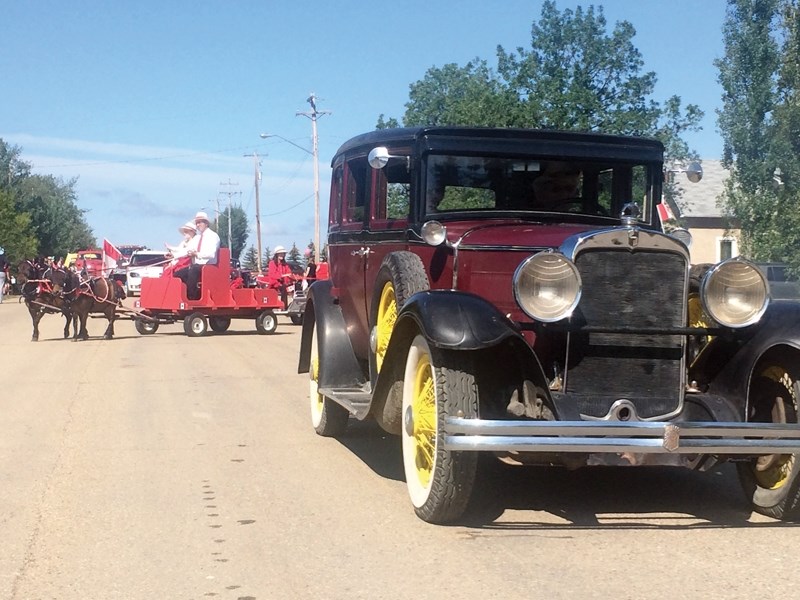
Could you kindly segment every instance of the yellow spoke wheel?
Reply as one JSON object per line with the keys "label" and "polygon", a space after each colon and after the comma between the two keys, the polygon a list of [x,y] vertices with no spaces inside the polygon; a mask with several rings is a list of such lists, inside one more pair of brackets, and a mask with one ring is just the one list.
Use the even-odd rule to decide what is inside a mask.
{"label": "yellow spoke wheel", "polygon": [[[784,423],[796,421],[797,409],[797,400],[794,389],[794,383],[788,372],[780,366],[772,366],[762,372],[763,377],[777,384],[774,391],[769,399],[774,401],[769,413],[769,417],[763,420],[775,423]],[[758,485],[764,488],[774,490],[781,488],[789,481],[795,461],[795,455],[789,454],[774,454],[759,457],[754,464],[754,475]]]}
{"label": "yellow spoke wheel", "polygon": [[393,328],[397,319],[398,310],[396,297],[394,287],[391,282],[387,282],[382,289],[378,306],[376,324],[376,347],[375,354],[377,371],[381,370]]}
{"label": "yellow spoke wheel", "polygon": [[[800,517],[800,480],[798,476],[797,454],[770,454],[755,457],[748,461],[737,463],[737,469],[741,483],[756,512],[778,519],[793,520]],[[798,423],[798,391],[800,387],[790,363],[784,364],[782,359],[762,367],[753,375],[748,401],[748,420],[752,422],[769,423]]]}
{"label": "yellow spoke wheel", "polygon": [[477,465],[477,453],[452,451],[446,448],[444,426],[448,416],[478,417],[478,397],[471,352],[433,352],[423,336],[417,334],[408,350],[403,384],[402,423],[402,445],[404,469],[409,496],[418,516],[431,523],[445,523],[459,518],[466,508],[474,484]]}

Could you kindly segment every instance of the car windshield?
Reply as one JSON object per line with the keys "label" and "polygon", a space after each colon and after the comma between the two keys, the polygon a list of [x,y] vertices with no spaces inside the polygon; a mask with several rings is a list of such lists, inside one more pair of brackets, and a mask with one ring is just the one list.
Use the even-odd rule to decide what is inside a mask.
{"label": "car windshield", "polygon": [[543,157],[526,157],[460,156],[431,154],[427,157],[426,180],[426,213],[438,215],[469,211],[562,212],[599,216],[618,216],[625,203],[636,202],[642,210],[643,217],[647,218],[652,204],[652,173],[646,164],[642,164],[596,160]]}
{"label": "car windshield", "polygon": [[145,255],[139,254],[134,254],[131,258],[130,266],[142,267],[145,266],[162,265],[166,259],[165,255],[161,254],[152,255],[152,254]]}

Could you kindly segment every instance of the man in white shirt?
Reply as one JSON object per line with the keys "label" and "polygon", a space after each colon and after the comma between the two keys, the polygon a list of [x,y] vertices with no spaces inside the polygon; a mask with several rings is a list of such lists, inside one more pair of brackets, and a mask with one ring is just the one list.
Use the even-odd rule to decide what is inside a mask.
{"label": "man in white shirt", "polygon": [[192,258],[192,264],[176,271],[175,276],[180,278],[187,285],[187,298],[191,300],[200,300],[199,282],[201,275],[201,266],[207,264],[217,264],[220,245],[220,238],[210,227],[208,216],[205,212],[198,212],[194,220],[197,232],[190,244],[187,255]]}

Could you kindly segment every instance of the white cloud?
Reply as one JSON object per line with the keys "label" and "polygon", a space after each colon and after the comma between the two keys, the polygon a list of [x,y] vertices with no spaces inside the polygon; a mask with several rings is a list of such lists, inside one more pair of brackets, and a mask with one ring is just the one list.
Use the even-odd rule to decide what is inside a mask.
{"label": "white cloud", "polygon": [[[68,180],[77,177],[78,206],[87,211],[87,219],[98,239],[107,238],[118,243],[140,243],[159,248],[165,242],[174,243],[177,227],[202,208],[213,214],[218,204],[223,210],[229,200],[224,192],[236,192],[231,198],[235,204],[241,204],[255,223],[253,189],[255,176],[253,161],[243,156],[242,150],[234,150],[236,156],[170,147],[142,146],[69,139],[36,137],[26,134],[0,134],[3,139],[22,148],[22,159],[32,164],[34,173],[49,174]],[[313,236],[313,161],[307,156],[294,161],[260,158],[262,174],[260,201],[263,245],[296,243],[304,246]],[[329,187],[329,166],[320,164],[320,221],[324,224],[327,218],[327,191]],[[228,186],[221,183],[230,181],[239,185]],[[247,244],[256,243],[252,234]]]}

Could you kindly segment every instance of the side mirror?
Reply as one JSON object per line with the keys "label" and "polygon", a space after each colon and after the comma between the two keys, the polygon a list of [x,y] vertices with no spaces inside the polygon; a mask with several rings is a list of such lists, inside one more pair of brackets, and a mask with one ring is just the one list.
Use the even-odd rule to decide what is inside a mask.
{"label": "side mirror", "polygon": [[410,156],[391,155],[386,147],[376,147],[371,150],[368,155],[368,164],[374,169],[378,170],[384,168],[388,163],[390,159],[405,159],[407,169],[410,169]]}
{"label": "side mirror", "polygon": [[374,169],[378,170],[383,168],[387,165],[391,155],[386,147],[376,147],[371,150],[368,155],[368,164]]}
{"label": "side mirror", "polygon": [[679,173],[685,173],[689,182],[696,183],[702,179],[703,173],[702,165],[699,162],[695,161],[688,164],[685,168],[680,165],[675,165],[673,168],[665,169],[665,181],[674,182],[674,174]]}
{"label": "side mirror", "polygon": [[702,178],[703,174],[703,170],[701,164],[698,162],[693,162],[688,165],[686,171],[686,175],[689,181],[693,183],[699,182]]}

